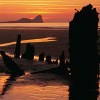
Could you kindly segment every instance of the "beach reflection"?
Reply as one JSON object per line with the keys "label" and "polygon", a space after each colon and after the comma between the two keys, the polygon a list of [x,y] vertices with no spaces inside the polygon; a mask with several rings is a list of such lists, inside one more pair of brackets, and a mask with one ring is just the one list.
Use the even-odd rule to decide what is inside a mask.
{"label": "beach reflection", "polygon": [[[24,44],[25,43],[34,43],[47,42],[52,42],[57,41],[56,37],[48,37],[44,38],[34,39],[23,40],[20,42]],[[17,43],[15,42],[10,42],[8,43],[4,43],[0,44],[0,47],[3,47],[13,45]]]}
{"label": "beach reflection", "polygon": [[33,75],[27,74],[18,78],[17,79],[13,84],[11,88],[7,91],[5,95],[2,96],[2,100],[68,100],[68,87],[65,83],[67,82],[65,81],[64,83],[64,80],[60,77],[55,75],[49,74],[39,74]]}
{"label": "beach reflection", "polygon": [[1,94],[4,86],[6,82],[9,77],[9,76],[4,74],[0,74],[0,94]]}
{"label": "beach reflection", "polygon": [[9,100],[68,100],[66,86],[51,86],[43,87],[31,85],[27,85],[25,86],[15,86],[11,89],[13,90],[9,90],[9,93],[6,94],[2,100],[8,100],[8,96],[9,98]]}

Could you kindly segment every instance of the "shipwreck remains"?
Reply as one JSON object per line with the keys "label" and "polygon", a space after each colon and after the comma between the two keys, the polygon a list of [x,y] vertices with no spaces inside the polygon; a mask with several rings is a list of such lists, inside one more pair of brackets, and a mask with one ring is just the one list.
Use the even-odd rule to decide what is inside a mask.
{"label": "shipwreck remains", "polygon": [[13,77],[20,76],[25,74],[23,70],[13,61],[10,57],[6,55],[4,51],[0,51],[1,55],[3,59],[4,63],[8,69],[11,73],[11,74]]}

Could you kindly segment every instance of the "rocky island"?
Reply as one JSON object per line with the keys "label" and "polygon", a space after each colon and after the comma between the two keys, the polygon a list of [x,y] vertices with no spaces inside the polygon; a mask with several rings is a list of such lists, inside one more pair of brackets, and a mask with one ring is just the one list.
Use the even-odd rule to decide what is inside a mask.
{"label": "rocky island", "polygon": [[43,20],[41,15],[40,15],[36,16],[36,17],[32,19],[26,18],[22,18],[16,21],[13,21],[1,22],[0,23],[43,23]]}

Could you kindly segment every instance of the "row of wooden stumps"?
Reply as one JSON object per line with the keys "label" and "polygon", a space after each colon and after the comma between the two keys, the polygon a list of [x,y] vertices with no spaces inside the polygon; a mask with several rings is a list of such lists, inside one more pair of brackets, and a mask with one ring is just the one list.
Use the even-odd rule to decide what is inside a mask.
{"label": "row of wooden stumps", "polygon": [[[65,78],[69,77],[69,71],[68,70],[69,66],[69,62],[66,60],[65,59],[65,55],[63,50],[61,54],[59,57],[59,66],[55,68],[52,68],[50,69],[37,72],[34,73],[34,72],[31,74],[40,73],[53,73],[61,75],[64,77],[67,77]],[[34,56],[35,50],[34,46],[29,43],[27,43],[25,52],[23,53],[21,58],[29,60],[34,60]],[[21,45],[21,35],[19,34],[17,39],[15,51],[14,56],[16,58],[20,58],[20,53],[21,47],[20,49]],[[46,58],[46,60],[45,60],[47,64],[54,64],[58,65],[58,58],[54,61],[53,62],[50,55],[47,55]],[[44,63],[45,53],[43,52],[39,54],[39,61],[43,61]]]}
{"label": "row of wooden stumps", "polygon": [[[41,71],[37,73],[43,72],[43,73],[47,72],[52,73],[63,75],[64,77],[68,77],[69,75],[68,70],[69,66],[69,62],[66,60],[65,59],[65,55],[63,50],[61,54],[59,57],[59,66],[58,63],[58,58],[54,61],[53,59],[53,62],[50,55],[46,56],[46,63],[49,64],[54,64],[58,66],[59,67],[48,69],[50,70]],[[24,74],[24,70],[23,72],[22,70],[11,58],[7,55],[6,55],[4,51],[1,51],[0,53],[1,53],[3,60],[8,69],[11,71],[11,75],[15,76],[19,76]],[[24,53],[22,54],[21,58],[29,60],[34,60],[34,56],[35,50],[34,46],[29,43],[26,44],[26,49]],[[20,57],[21,43],[21,36],[22,35],[18,34],[17,41],[16,40],[16,45],[14,54],[14,58],[19,59]],[[39,61],[43,61],[44,62],[45,55],[44,51],[43,53],[40,53],[39,56]]]}
{"label": "row of wooden stumps", "polygon": [[97,47],[98,33],[98,24],[99,20],[97,10],[96,12],[96,8],[93,8],[91,4],[88,5],[82,8],[82,10],[76,12],[73,19],[70,23],[69,30],[69,48],[70,60],[71,78],[71,83],[69,87],[69,100],[97,100],[98,95],[99,83],[99,70],[98,53]]}
{"label": "row of wooden stumps", "polygon": [[[28,60],[34,60],[34,56],[35,50],[34,46],[29,43],[26,44],[26,49],[24,53],[22,54],[21,58],[27,59]],[[18,34],[17,41],[16,40],[16,45],[14,55],[15,58],[20,58],[21,42],[21,34]],[[51,57],[52,56],[48,55],[46,57],[46,62],[49,64],[58,64],[58,59],[57,57],[56,61],[51,61]],[[65,64],[66,60],[65,62],[65,55],[63,50],[60,56],[59,55],[60,65],[61,65]],[[39,61],[44,61],[45,55],[45,53],[43,52],[39,54]]]}
{"label": "row of wooden stumps", "polygon": [[[32,72],[32,74],[36,74],[36,73],[53,73],[53,74],[59,74],[60,76],[63,76],[63,78],[65,78],[65,79],[69,79],[70,76],[69,62],[67,60],[65,60],[65,54],[64,54],[64,51],[62,51],[61,55],[59,56],[59,61],[61,62],[58,64],[58,59],[56,61],[51,61],[51,56],[46,56],[46,61],[48,64],[56,64],[58,67],[54,67],[55,68],[47,69],[47,70],[39,71],[39,72]],[[42,57],[42,56],[44,56],[44,53],[42,53],[39,55],[39,58],[41,58],[42,57],[42,58],[44,58],[44,57]],[[44,59],[39,59],[40,61],[44,61]],[[41,57],[40,56],[41,56]],[[58,64],[58,65],[57,64]]]}

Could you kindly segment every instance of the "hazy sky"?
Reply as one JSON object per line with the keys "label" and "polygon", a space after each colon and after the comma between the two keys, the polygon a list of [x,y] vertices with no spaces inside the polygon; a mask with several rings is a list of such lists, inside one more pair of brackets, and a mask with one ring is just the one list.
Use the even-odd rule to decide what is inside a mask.
{"label": "hazy sky", "polygon": [[[75,8],[79,10],[84,6],[90,3],[94,5],[94,7],[96,7],[99,13],[100,11],[100,0],[0,0],[0,21],[12,20],[16,20],[23,17],[32,18],[33,18],[37,15],[42,15],[45,22],[66,22],[72,19],[73,16],[75,12]],[[99,16],[100,18],[100,15]]]}

